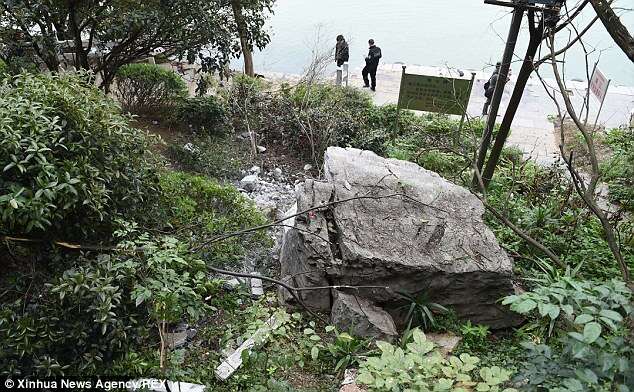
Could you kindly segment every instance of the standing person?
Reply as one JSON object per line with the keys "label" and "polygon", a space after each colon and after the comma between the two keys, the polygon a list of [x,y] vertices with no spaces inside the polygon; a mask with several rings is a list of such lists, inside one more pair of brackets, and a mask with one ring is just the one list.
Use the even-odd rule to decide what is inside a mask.
{"label": "standing person", "polygon": [[345,40],[343,35],[338,35],[336,39],[337,41],[335,51],[335,60],[338,67],[341,67],[341,65],[349,60],[349,46]]}
{"label": "standing person", "polygon": [[[379,60],[382,56],[381,49],[375,45],[373,38],[368,41],[369,47],[369,51],[368,55],[365,59],[366,64],[362,71],[362,74],[364,82],[364,88],[370,87],[372,91],[376,91],[376,74],[379,62]],[[371,80],[371,86],[370,86],[368,78],[369,73]]]}
{"label": "standing person", "polygon": [[496,69],[489,79],[484,85],[485,94],[484,94],[487,99],[484,105],[482,115],[485,116],[488,114],[488,110],[493,96],[499,73],[501,65],[499,61],[496,65]]}

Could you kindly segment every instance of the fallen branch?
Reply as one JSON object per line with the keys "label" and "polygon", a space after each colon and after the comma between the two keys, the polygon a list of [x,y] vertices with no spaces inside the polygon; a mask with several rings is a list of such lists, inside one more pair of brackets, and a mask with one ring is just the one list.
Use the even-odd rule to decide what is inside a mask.
{"label": "fallen branch", "polygon": [[367,194],[324,203],[318,206],[312,207],[267,224],[262,225],[218,236],[205,240],[200,244],[190,249],[193,252],[197,252],[214,243],[234,237],[243,235],[283,224],[286,221],[295,217],[303,215],[310,212],[315,211],[351,201],[368,199],[373,200],[379,200],[388,198],[401,197],[420,205],[438,210],[449,214],[449,212],[428,204],[422,202],[410,196],[403,193],[390,193],[392,194],[372,196]]}

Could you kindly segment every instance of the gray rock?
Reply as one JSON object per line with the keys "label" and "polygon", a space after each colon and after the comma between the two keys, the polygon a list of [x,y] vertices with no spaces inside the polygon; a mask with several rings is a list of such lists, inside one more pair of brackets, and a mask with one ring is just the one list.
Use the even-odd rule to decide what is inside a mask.
{"label": "gray rock", "polygon": [[[497,303],[500,298],[513,293],[512,263],[482,219],[484,208],[481,202],[467,190],[411,162],[382,158],[369,151],[329,147],[325,155],[324,169],[326,181],[308,180],[296,188],[297,212],[333,201],[359,197],[365,198],[334,205],[296,218],[293,229],[287,231],[283,237],[280,256],[282,276],[296,286],[352,285],[357,286],[386,286],[390,289],[376,288],[358,290],[359,296],[370,300],[390,313],[399,327],[405,324],[403,306],[408,304],[398,292],[406,292],[415,295],[426,292],[430,300],[452,308],[461,319],[498,328],[516,325],[521,319]],[[329,293],[320,291],[305,291],[300,294],[307,305],[317,310],[329,311],[332,304]]]}
{"label": "gray rock", "polygon": [[455,349],[457,345],[458,345],[462,338],[458,336],[451,333],[426,333],[427,340],[431,341],[437,346],[440,353],[445,357],[449,356]]}
{"label": "gray rock", "polygon": [[252,166],[249,171],[252,175],[253,174],[259,175],[261,172],[261,168],[258,166]]}
{"label": "gray rock", "polygon": [[306,164],[303,169],[305,170],[303,171],[307,171],[312,170],[313,166],[310,164]]}
{"label": "gray rock", "polygon": [[263,146],[259,146],[259,145],[256,147],[259,153],[263,153],[266,152],[267,149]]}
{"label": "gray rock", "polygon": [[188,336],[187,331],[181,331],[177,332],[166,333],[166,338],[167,344],[170,349],[175,349],[183,346],[186,344]]}
{"label": "gray rock", "polygon": [[352,294],[346,294],[335,290],[331,314],[331,321],[340,329],[344,331],[350,331],[353,335],[366,338],[372,338],[387,341],[391,341],[398,336],[394,322],[392,318],[387,312],[371,303],[369,300]]}
{"label": "gray rock", "polygon": [[283,175],[283,173],[281,169],[279,168],[275,168],[272,174],[275,179],[278,180],[282,179]]}
{"label": "gray rock", "polygon": [[240,186],[244,189],[249,192],[253,191],[257,188],[258,182],[258,178],[257,174],[252,174],[245,176],[240,182]]}

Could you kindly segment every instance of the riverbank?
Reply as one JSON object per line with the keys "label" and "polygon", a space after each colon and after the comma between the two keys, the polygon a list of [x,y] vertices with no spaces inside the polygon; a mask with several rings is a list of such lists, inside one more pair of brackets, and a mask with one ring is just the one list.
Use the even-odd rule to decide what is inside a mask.
{"label": "riverbank", "polygon": [[[538,77],[534,75],[529,81],[512,126],[512,131],[507,143],[520,148],[526,156],[544,164],[554,163],[559,157],[558,138],[554,132],[554,125],[549,118],[557,115],[557,109]],[[631,110],[634,110],[634,87],[610,86],[598,122],[607,128],[615,128],[629,123]],[[377,74],[377,91],[371,94],[376,105],[397,104],[403,64],[380,64]],[[461,69],[465,79],[469,79],[473,71],[476,75],[467,112],[470,117],[480,117],[485,100],[483,87],[490,75],[481,71]],[[406,67],[408,73],[452,77],[459,77],[459,70],[415,65]],[[575,108],[582,108],[587,83],[568,80],[567,85]],[[516,76],[512,75],[505,88],[500,109],[500,121],[516,82]],[[299,80],[300,76],[295,74],[269,73],[265,77],[279,82],[283,81],[292,82]],[[350,70],[349,85],[361,88],[363,84],[360,67]],[[591,96],[589,119],[594,119],[601,103]],[[555,90],[557,85],[555,79],[544,79],[545,84]],[[326,74],[326,80],[334,80],[334,74]]]}

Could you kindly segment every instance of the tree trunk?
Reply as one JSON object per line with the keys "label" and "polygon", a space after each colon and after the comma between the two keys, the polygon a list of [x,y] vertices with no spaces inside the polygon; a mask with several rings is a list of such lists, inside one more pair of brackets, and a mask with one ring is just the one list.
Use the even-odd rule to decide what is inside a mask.
{"label": "tree trunk", "polygon": [[628,57],[634,63],[634,37],[629,32],[617,16],[607,0],[590,0],[590,2],[606,29],[609,33],[614,41]]}
{"label": "tree trunk", "polygon": [[88,62],[88,52],[91,48],[84,49],[83,47],[82,32],[79,28],[79,24],[77,18],[76,8],[76,4],[74,2],[70,4],[69,11],[69,20],[75,48],[75,68],[89,70],[90,68]]}
{"label": "tree trunk", "polygon": [[537,27],[535,26],[534,19],[534,11],[528,11],[530,31],[530,40],[522,66],[518,74],[517,82],[515,86],[502,122],[489,156],[487,163],[482,175],[484,186],[487,187],[492,178],[503,148],[510,131],[511,125],[520,103],[528,80],[534,69],[533,61],[543,37],[543,24],[540,20]]}
{"label": "tree trunk", "polygon": [[244,71],[246,75],[253,77],[255,76],[251,47],[248,41],[246,29],[246,24],[242,12],[242,6],[240,0],[231,0],[232,7],[240,40],[242,52],[244,59]]}

